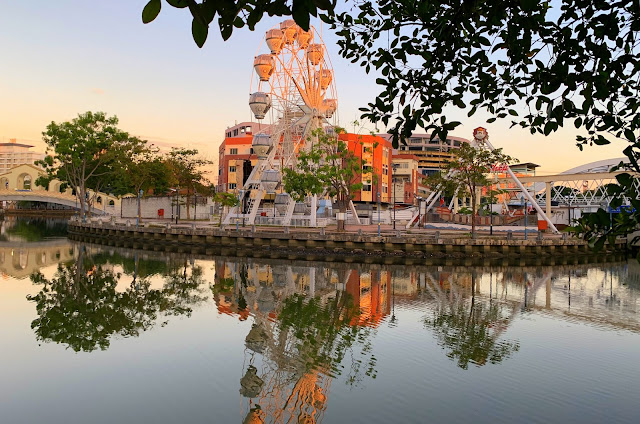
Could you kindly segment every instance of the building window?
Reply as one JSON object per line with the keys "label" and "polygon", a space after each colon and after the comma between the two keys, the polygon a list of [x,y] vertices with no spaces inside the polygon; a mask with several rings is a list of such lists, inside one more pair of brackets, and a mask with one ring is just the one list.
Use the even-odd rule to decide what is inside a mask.
{"label": "building window", "polygon": [[383,175],[388,175],[388,166],[387,164],[383,164],[383,167],[382,171]]}
{"label": "building window", "polygon": [[363,166],[363,172],[364,174],[368,174],[373,172],[373,169],[371,165],[366,164],[366,165]]}
{"label": "building window", "polygon": [[386,194],[387,192],[388,194],[388,185],[385,183],[383,183],[382,188],[382,192]]}
{"label": "building window", "polygon": [[236,166],[230,166],[229,168],[229,172],[231,173],[236,172]]}
{"label": "building window", "polygon": [[236,183],[229,183],[228,186],[229,189],[231,190],[236,189]]}
{"label": "building window", "polygon": [[238,149],[236,148],[231,148],[230,151],[230,155],[237,155],[238,153]]}
{"label": "building window", "polygon": [[23,182],[23,189],[30,190],[31,188],[31,176],[27,175],[25,175]]}
{"label": "building window", "polygon": [[371,192],[372,190],[372,186],[370,182],[367,182],[363,184],[363,186],[362,191],[367,192]]}

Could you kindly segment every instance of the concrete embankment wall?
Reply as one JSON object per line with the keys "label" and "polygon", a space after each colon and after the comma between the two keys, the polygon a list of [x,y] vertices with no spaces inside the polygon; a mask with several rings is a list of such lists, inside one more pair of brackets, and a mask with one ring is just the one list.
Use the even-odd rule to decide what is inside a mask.
{"label": "concrete embankment wall", "polygon": [[294,259],[318,259],[325,256],[353,262],[359,257],[376,262],[393,262],[392,258],[410,258],[427,263],[431,259],[454,258],[460,259],[473,258],[477,263],[487,259],[522,259],[529,263],[536,263],[551,258],[553,263],[564,263],[578,257],[602,257],[608,255],[622,255],[626,253],[626,240],[621,240],[614,245],[608,245],[596,254],[582,240],[557,238],[521,240],[495,239],[441,238],[410,234],[401,234],[378,237],[374,235],[347,233],[328,233],[282,229],[271,231],[246,228],[239,231],[192,227],[188,225],[174,225],[137,227],[105,223],[85,223],[69,222],[69,237],[74,240],[118,246],[152,250],[261,257],[276,257]]}

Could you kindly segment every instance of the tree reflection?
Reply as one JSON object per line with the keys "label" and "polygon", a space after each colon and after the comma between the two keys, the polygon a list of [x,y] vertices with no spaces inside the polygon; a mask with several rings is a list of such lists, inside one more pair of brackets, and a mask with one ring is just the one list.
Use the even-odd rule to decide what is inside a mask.
{"label": "tree reflection", "polygon": [[476,295],[476,274],[472,273],[471,278],[470,299],[466,296],[450,296],[450,292],[443,296],[436,296],[437,304],[430,317],[425,318],[425,325],[434,331],[439,344],[447,351],[447,356],[456,362],[460,368],[467,369],[470,363],[480,366],[490,363],[494,364],[503,361],[519,350],[519,343],[499,340],[499,337],[506,328],[519,307],[485,299],[479,300]]}
{"label": "tree reflection", "polygon": [[322,420],[331,384],[334,378],[346,372],[345,379],[348,385],[358,385],[365,377],[376,378],[376,359],[369,339],[377,329],[361,316],[360,305],[354,303],[354,297],[345,291],[335,289],[336,281],[346,282],[355,280],[355,270],[276,265],[272,267],[239,263],[228,265],[216,264],[216,284],[212,289],[220,312],[242,316],[250,310],[255,321],[245,339],[247,361],[240,383],[240,394],[247,399],[244,422],[289,422],[316,423]]}
{"label": "tree reflection", "polygon": [[115,336],[128,337],[136,336],[153,327],[159,316],[182,315],[190,315],[193,306],[205,300],[202,294],[202,269],[194,266],[188,274],[186,263],[183,273],[175,272],[166,277],[165,283],[161,289],[153,289],[148,279],[134,277],[130,284],[123,286],[118,284],[124,276],[104,265],[96,265],[92,258],[86,255],[84,246],[80,246],[77,260],[72,263],[60,264],[53,277],[49,280],[41,272],[35,273],[30,277],[33,283],[43,287],[36,295],[26,297],[35,303],[38,317],[30,324],[39,341],[60,343],[66,345],[75,351],[91,352],[97,349],[105,350],[109,347],[111,338]]}

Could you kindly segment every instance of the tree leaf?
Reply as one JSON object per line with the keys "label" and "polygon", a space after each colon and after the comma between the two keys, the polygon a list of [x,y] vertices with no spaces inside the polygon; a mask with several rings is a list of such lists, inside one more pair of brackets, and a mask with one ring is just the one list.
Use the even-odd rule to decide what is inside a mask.
{"label": "tree leaf", "polygon": [[188,1],[186,0],[166,0],[170,5],[176,8],[184,8],[188,6]]}
{"label": "tree leaf", "polygon": [[195,42],[199,48],[202,48],[207,39],[208,33],[208,27],[204,25],[198,20],[194,18],[192,21],[192,35]]}
{"label": "tree leaf", "polygon": [[161,0],[150,0],[144,8],[142,12],[142,23],[146,24],[153,21],[158,15],[161,9]]}

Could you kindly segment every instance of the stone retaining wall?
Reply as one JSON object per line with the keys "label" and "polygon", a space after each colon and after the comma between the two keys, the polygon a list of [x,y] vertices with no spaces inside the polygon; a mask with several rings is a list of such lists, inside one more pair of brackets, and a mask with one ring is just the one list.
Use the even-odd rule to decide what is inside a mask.
{"label": "stone retaining wall", "polygon": [[582,240],[557,238],[521,240],[496,239],[442,238],[431,235],[401,234],[377,236],[368,234],[311,232],[290,230],[286,228],[273,231],[251,228],[228,230],[198,227],[191,225],[174,225],[137,227],[108,223],[87,223],[69,222],[69,235],[72,239],[111,245],[154,250],[187,251],[194,248],[205,252],[212,251],[222,254],[234,254],[241,249],[244,255],[259,257],[269,257],[277,251],[280,258],[283,253],[294,258],[305,258],[326,255],[378,257],[451,258],[528,258],[588,256],[625,253],[627,248],[626,240],[621,239],[614,245],[606,245],[602,251],[594,254]]}

